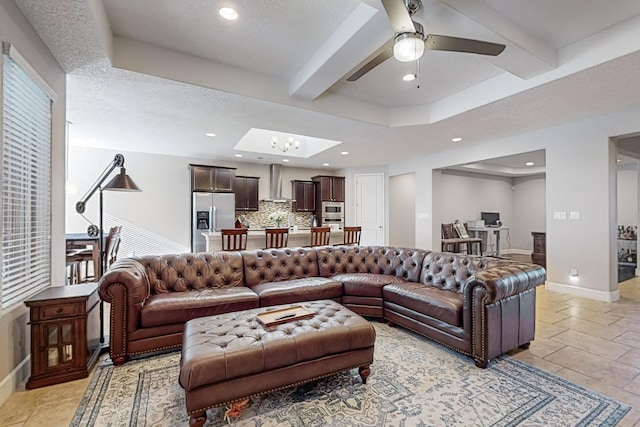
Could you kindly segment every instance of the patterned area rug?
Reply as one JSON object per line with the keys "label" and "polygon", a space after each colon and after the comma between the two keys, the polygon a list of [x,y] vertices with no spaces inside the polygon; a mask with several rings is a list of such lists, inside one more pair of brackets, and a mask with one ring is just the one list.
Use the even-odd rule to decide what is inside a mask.
{"label": "patterned area rug", "polygon": [[[393,328],[374,322],[377,334],[374,363],[366,385],[362,385],[356,369],[294,389],[285,390],[252,399],[234,425],[241,426],[470,426],[615,426],[629,410],[628,406],[506,356],[493,361],[488,369],[477,369],[470,358],[465,357],[400,328]],[[184,394],[177,381],[179,356],[176,352],[130,362],[118,368],[108,364],[97,368],[72,422],[72,426],[187,426],[188,420],[184,406]],[[222,426],[225,407],[208,411],[207,426]]]}

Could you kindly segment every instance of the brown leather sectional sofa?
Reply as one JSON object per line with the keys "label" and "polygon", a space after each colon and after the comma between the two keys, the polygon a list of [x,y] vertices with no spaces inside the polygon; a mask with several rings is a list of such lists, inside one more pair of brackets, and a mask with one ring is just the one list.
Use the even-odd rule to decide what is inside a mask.
{"label": "brown leather sectional sofa", "polygon": [[545,281],[545,269],[537,265],[502,259],[392,247],[337,246],[332,247],[298,248],[153,256],[123,259],[116,262],[100,281],[99,292],[102,299],[111,304],[110,356],[115,364],[123,364],[131,356],[181,346],[184,322],[193,318],[259,307],[331,298],[361,315],[381,318],[414,331],[446,346],[474,358],[477,366],[486,367],[490,359],[517,347],[526,347],[535,337],[535,287]]}

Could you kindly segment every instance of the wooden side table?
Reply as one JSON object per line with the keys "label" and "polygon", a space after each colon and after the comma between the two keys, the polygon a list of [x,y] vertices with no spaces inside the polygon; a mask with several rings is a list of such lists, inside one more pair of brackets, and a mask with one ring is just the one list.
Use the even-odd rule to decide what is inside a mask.
{"label": "wooden side table", "polygon": [[99,300],[96,282],[79,285],[49,287],[24,302],[30,309],[31,339],[31,375],[26,385],[27,390],[87,377],[101,351],[99,336],[100,321]]}
{"label": "wooden side table", "polygon": [[533,251],[531,256],[532,262],[542,266],[546,268],[546,232],[532,232],[533,242]]}

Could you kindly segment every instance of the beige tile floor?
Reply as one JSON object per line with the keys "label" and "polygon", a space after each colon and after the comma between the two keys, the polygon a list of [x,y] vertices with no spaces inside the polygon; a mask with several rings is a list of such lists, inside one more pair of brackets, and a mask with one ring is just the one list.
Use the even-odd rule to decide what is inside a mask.
{"label": "beige tile floor", "polygon": [[[511,352],[514,357],[547,371],[631,405],[631,409],[618,426],[640,426],[640,278],[635,278],[620,285],[621,299],[615,303],[606,303],[544,290],[544,286],[538,287],[536,337],[529,349]],[[89,380],[85,379],[29,391],[18,391],[11,396],[0,409],[0,426],[7,427],[41,426],[54,427],[69,425]]]}

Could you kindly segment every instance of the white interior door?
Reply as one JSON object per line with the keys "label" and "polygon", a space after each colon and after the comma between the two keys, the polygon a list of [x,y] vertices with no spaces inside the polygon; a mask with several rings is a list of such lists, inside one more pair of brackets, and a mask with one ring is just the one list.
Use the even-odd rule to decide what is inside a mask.
{"label": "white interior door", "polygon": [[356,190],[356,223],[362,227],[361,240],[361,245],[384,245],[385,228],[384,227],[384,174],[355,174]]}

